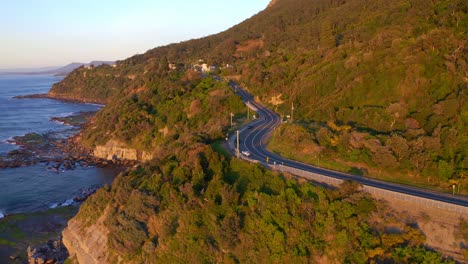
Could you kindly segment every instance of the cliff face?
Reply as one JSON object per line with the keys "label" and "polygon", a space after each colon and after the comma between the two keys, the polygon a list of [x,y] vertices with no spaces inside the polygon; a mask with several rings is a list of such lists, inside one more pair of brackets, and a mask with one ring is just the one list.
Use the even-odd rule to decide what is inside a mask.
{"label": "cliff face", "polygon": [[63,243],[68,250],[71,257],[76,257],[79,263],[93,264],[96,263],[108,263],[107,261],[109,253],[107,242],[109,231],[104,224],[104,221],[108,214],[108,210],[105,210],[104,214],[93,224],[91,226],[87,227],[82,224],[79,219],[75,218],[69,221],[68,226],[62,233],[63,237]]}
{"label": "cliff face", "polygon": [[96,157],[109,160],[117,159],[120,160],[128,160],[147,161],[152,159],[152,155],[145,151],[129,148],[128,148],[116,141],[110,140],[103,146],[96,146],[92,154]]}

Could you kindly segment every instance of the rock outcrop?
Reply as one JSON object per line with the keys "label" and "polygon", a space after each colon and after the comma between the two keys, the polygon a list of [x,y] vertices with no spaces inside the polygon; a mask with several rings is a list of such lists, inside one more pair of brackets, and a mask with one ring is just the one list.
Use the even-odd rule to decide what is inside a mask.
{"label": "rock outcrop", "polygon": [[152,155],[147,152],[135,149],[127,148],[122,144],[114,140],[110,140],[103,146],[96,146],[93,152],[93,155],[98,158],[110,160],[122,160],[143,161],[147,161],[152,159]]}
{"label": "rock outcrop", "polygon": [[76,257],[79,263],[94,264],[98,264],[107,263],[109,252],[107,242],[109,231],[104,224],[104,220],[106,219],[108,212],[107,208],[101,217],[94,223],[90,226],[85,226],[80,220],[75,217],[69,221],[68,226],[62,233],[63,237],[62,241],[69,253],[71,257]]}
{"label": "rock outcrop", "polygon": [[36,247],[28,247],[27,251],[28,261],[29,264],[43,264],[62,263],[66,260],[68,256],[68,252],[62,243],[60,238],[56,240],[48,240],[47,244]]}

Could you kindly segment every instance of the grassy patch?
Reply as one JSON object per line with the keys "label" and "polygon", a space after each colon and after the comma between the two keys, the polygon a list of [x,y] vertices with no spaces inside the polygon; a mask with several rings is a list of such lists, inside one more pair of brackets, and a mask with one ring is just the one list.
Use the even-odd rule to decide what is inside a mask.
{"label": "grassy patch", "polygon": [[43,144],[47,141],[46,140],[43,135],[42,135],[35,133],[29,133],[23,136],[15,136],[14,139],[17,144],[24,145],[38,145]]}

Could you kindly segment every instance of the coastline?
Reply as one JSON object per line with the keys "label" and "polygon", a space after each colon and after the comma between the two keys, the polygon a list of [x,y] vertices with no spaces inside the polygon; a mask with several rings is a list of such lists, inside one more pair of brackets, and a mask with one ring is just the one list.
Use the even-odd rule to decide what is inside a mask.
{"label": "coastline", "polygon": [[[69,170],[74,170],[78,167],[87,167],[110,168],[115,171],[116,175],[135,163],[117,160],[110,161],[94,157],[91,151],[82,147],[77,140],[82,128],[92,119],[96,111],[76,112],[70,115],[49,118],[51,122],[58,122],[71,127],[63,131],[53,131],[42,134],[32,132],[21,136],[15,136],[6,141],[19,147],[0,157],[0,170],[5,168],[28,167],[41,163],[49,171],[60,173]],[[66,227],[68,222],[78,211],[80,206],[87,198],[104,185],[100,185],[78,190],[78,194],[73,194],[67,200],[57,201],[48,205],[48,209],[19,213],[10,214],[4,211],[0,211],[0,263],[25,263],[38,256],[49,256],[43,253],[44,245],[58,245],[62,253],[67,251],[61,244],[61,232]],[[48,94],[34,94],[30,95],[17,96],[13,98],[22,99],[51,99],[71,103],[81,103],[102,105],[100,102],[76,99],[65,98]]]}
{"label": "coastline", "polygon": [[42,134],[33,133],[28,133],[22,136],[15,136],[5,142],[18,146],[18,148],[10,151],[5,155],[0,155],[0,168],[12,168],[30,166],[40,163],[45,163],[53,170],[60,171],[73,169],[77,166],[82,166],[87,167],[91,166],[104,167],[130,167],[135,165],[137,161],[115,159],[111,160],[95,157],[92,150],[84,148],[78,141],[81,131],[94,116],[96,112],[93,111],[89,112],[79,112],[63,117],[52,117],[49,121],[61,123],[70,127],[70,128],[64,131],[56,132],[55,131]]}
{"label": "coastline", "polygon": [[18,146],[18,148],[10,151],[5,155],[0,156],[0,168],[11,168],[29,166],[39,163],[60,163],[56,168],[62,164],[68,169],[75,167],[76,163],[87,166],[99,163],[90,157],[88,153],[84,153],[84,150],[71,145],[75,142],[71,138],[78,133],[85,123],[91,119],[95,112],[80,112],[63,117],[52,117],[49,121],[59,122],[70,127],[63,131],[53,131],[42,134],[32,132],[21,136],[15,136],[5,142]]}
{"label": "coastline", "polygon": [[62,102],[73,103],[93,104],[102,106],[106,105],[101,101],[97,100],[87,99],[72,97],[65,95],[56,95],[58,94],[53,95],[48,93],[45,93],[41,94],[20,95],[12,97],[15,99],[50,99],[62,101]]}
{"label": "coastline", "polygon": [[56,241],[60,240],[62,231],[67,225],[68,221],[76,215],[79,209],[79,205],[70,205],[68,206],[58,207],[36,212],[15,214],[9,215],[0,219],[0,263],[28,263],[29,252],[42,247],[37,245],[42,245],[52,240]]}
{"label": "coastline", "polygon": [[[0,212],[0,263],[26,263],[42,259],[44,264],[48,259],[57,259],[56,250],[60,248],[59,256],[66,256],[60,261],[64,261],[68,256],[68,252],[61,242],[61,232],[68,226],[68,221],[74,217],[79,210],[81,204],[99,189],[106,185],[100,185],[78,190],[78,193],[72,194],[65,200],[55,202],[46,206],[49,208],[43,210],[20,213],[16,213]],[[74,142],[73,136],[62,142],[61,150],[65,156],[52,158],[55,161],[47,161],[48,170],[57,173],[62,173],[67,170],[75,170],[78,166],[85,167],[92,167],[111,168],[115,170],[115,175],[125,170],[127,167],[116,162],[95,158],[90,154],[85,154],[83,149],[67,142]],[[36,163],[43,163],[46,161],[41,161],[39,156],[38,160],[30,163],[22,161],[18,166],[32,166]],[[33,154],[37,151],[31,151]]]}

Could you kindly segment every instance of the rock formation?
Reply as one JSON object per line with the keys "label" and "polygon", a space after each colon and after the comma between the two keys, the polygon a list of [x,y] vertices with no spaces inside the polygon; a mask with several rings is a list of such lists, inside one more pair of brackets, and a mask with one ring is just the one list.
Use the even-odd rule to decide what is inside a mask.
{"label": "rock formation", "polygon": [[79,263],[93,264],[96,263],[107,263],[109,251],[108,252],[107,241],[109,231],[103,223],[107,215],[107,209],[104,213],[95,223],[88,227],[84,226],[77,218],[70,220],[66,229],[62,232],[63,236],[63,243],[69,251],[70,256],[75,257]]}
{"label": "rock formation", "polygon": [[147,152],[135,149],[128,148],[116,141],[110,140],[103,146],[97,146],[94,150],[93,155],[98,158],[110,160],[129,160],[146,161],[152,159],[152,155]]}
{"label": "rock formation", "polygon": [[58,263],[62,263],[66,260],[68,256],[68,252],[62,243],[60,237],[56,240],[48,240],[47,244],[36,247],[28,247],[27,251],[28,261],[29,264],[45,264]]}

